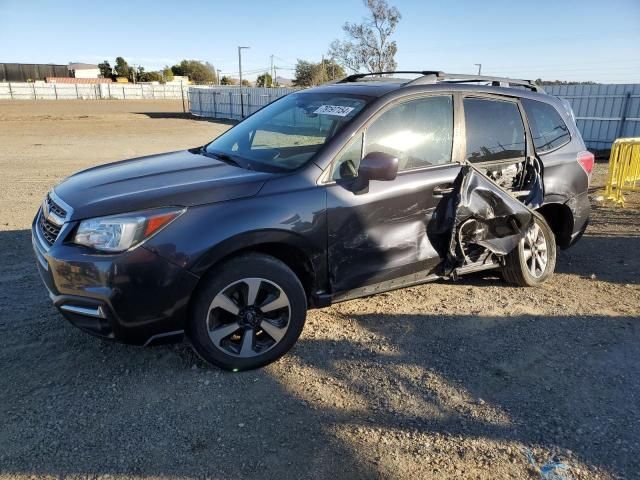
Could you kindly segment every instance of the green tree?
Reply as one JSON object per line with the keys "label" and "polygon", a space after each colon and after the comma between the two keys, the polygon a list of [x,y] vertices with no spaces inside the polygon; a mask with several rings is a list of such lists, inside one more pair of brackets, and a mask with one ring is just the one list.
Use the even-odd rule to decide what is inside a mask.
{"label": "green tree", "polygon": [[395,70],[397,65],[395,58],[397,51],[397,43],[389,39],[395,31],[402,16],[397,8],[389,5],[386,0],[363,0],[369,11],[367,16],[361,24],[345,23],[342,28],[347,36],[347,40],[335,40],[330,46],[329,52],[331,57],[336,59],[347,68],[355,72],[359,71],[363,68],[370,72],[389,71]]}
{"label": "green tree", "polygon": [[119,77],[130,78],[131,76],[131,69],[126,61],[123,57],[117,57],[115,61],[115,68],[114,66],[115,75]]}
{"label": "green tree", "polygon": [[172,70],[169,66],[165,66],[165,67],[162,71],[163,82],[170,82],[174,79],[174,74]]}
{"label": "green tree", "polygon": [[143,66],[138,66],[137,69],[135,67],[131,69],[131,76],[130,80],[133,81],[138,82],[143,81],[141,82],[146,82],[147,75],[148,75]]}
{"label": "green tree", "polygon": [[340,79],[346,76],[344,68],[332,59],[325,59],[314,66],[314,78],[319,80],[319,83],[325,83],[331,81]]}
{"label": "green tree", "polygon": [[247,79],[243,79],[241,85],[245,87],[250,87],[251,85],[251,84]]}
{"label": "green tree", "polygon": [[547,80],[543,80],[539,78],[535,80],[536,84],[541,86],[546,85],[566,85],[570,84],[591,85],[596,85],[598,82],[589,81],[575,82],[577,81]]}
{"label": "green tree", "polygon": [[188,76],[191,81],[197,84],[217,83],[217,78],[214,66],[207,62],[204,63],[197,60],[182,60],[180,63],[171,67],[172,73],[175,75]]}
{"label": "green tree", "polygon": [[112,78],[113,74],[113,70],[110,64],[107,60],[104,60],[104,62],[97,65],[103,78]]}
{"label": "green tree", "polygon": [[272,87],[273,85],[273,81],[272,77],[269,73],[265,73],[257,77],[256,82],[256,86],[259,87]]}
{"label": "green tree", "polygon": [[294,85],[305,87],[318,85],[341,78],[345,76],[345,72],[343,67],[332,60],[326,60],[316,63],[299,59],[296,65],[295,74]]}
{"label": "green tree", "polygon": [[221,85],[234,85],[236,84],[236,80],[228,76],[222,76],[221,81],[220,80]]}
{"label": "green tree", "polygon": [[304,60],[298,59],[295,69],[295,77],[292,83],[296,86],[306,87],[314,85],[313,80],[313,71],[314,63]]}
{"label": "green tree", "polygon": [[137,77],[137,81],[142,82],[159,82],[163,81],[163,77],[162,73],[157,71],[145,72],[142,66],[139,70]]}

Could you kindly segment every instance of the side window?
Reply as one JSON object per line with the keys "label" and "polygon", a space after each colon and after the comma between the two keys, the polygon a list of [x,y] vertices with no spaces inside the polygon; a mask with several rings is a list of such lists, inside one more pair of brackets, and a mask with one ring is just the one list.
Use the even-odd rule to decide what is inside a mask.
{"label": "side window", "polygon": [[352,178],[356,177],[361,158],[362,158],[362,142],[363,134],[361,133],[354,137],[336,158],[332,164],[331,179],[334,180]]}
{"label": "side window", "polygon": [[371,152],[384,152],[399,157],[399,171],[409,170],[427,166],[451,163],[453,135],[453,101],[451,96],[433,96],[409,101],[393,106],[382,114],[367,128],[364,141],[364,148],[362,148],[362,134],[353,140],[333,162],[331,175],[332,180],[355,177],[362,157]]}
{"label": "side window", "polygon": [[517,104],[513,102],[475,98],[465,98],[464,103],[466,138],[466,156],[468,161],[475,162],[497,161],[520,158],[525,156],[526,145],[523,121]]}
{"label": "side window", "polygon": [[399,171],[409,170],[434,165],[439,165],[451,162],[453,135],[453,102],[451,96],[432,96],[405,102],[391,108],[385,112],[372,123],[367,130],[365,137],[364,154],[376,151],[388,153],[398,157],[399,161]]}
{"label": "side window", "polygon": [[535,148],[538,153],[543,153],[566,144],[570,141],[570,136],[568,128],[554,107],[546,103],[528,99],[523,99],[522,102],[530,125]]}

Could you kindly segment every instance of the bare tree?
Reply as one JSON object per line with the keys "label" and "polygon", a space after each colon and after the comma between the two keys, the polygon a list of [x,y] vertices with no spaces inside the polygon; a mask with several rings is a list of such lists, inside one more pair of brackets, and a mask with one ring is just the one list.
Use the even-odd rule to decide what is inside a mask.
{"label": "bare tree", "polygon": [[395,31],[401,17],[399,10],[395,7],[388,4],[386,0],[364,0],[365,5],[369,10],[369,15],[359,24],[346,22],[342,27],[348,39],[344,40],[335,40],[330,46],[329,55],[337,60],[347,69],[357,72],[364,68],[370,72],[395,70],[397,64],[394,57],[397,51],[397,46],[395,41],[389,39]]}

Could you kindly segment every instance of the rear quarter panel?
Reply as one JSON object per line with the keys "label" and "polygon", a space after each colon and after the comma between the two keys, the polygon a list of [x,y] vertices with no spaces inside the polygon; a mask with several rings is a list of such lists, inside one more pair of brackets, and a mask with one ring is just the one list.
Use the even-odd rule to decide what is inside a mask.
{"label": "rear quarter panel", "polygon": [[577,195],[588,192],[589,179],[586,173],[577,161],[577,153],[582,150],[571,143],[553,152],[545,154],[539,156],[543,164],[544,171],[543,174],[545,190],[545,203],[564,203]]}
{"label": "rear quarter panel", "polygon": [[565,249],[586,227],[590,213],[590,205],[588,197],[589,179],[588,175],[577,161],[578,153],[587,149],[570,112],[561,100],[555,98],[550,102],[554,105],[568,127],[571,135],[571,142],[553,151],[539,155],[543,165],[543,173],[545,192],[544,204],[563,204],[571,211],[571,225],[567,226],[571,236],[561,246]]}

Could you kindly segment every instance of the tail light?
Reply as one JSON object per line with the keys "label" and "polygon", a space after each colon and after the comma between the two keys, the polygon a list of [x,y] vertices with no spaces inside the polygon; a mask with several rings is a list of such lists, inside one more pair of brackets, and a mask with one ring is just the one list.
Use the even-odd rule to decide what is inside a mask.
{"label": "tail light", "polygon": [[577,160],[578,162],[590,178],[594,165],[595,161],[595,157],[591,152],[587,151],[583,151],[577,154]]}

